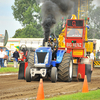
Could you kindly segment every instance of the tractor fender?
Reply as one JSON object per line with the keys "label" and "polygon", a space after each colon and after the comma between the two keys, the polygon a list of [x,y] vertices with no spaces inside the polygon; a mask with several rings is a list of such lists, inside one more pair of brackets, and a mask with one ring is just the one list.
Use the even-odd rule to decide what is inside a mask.
{"label": "tractor fender", "polygon": [[61,63],[65,52],[67,51],[64,50],[58,50],[57,53],[57,57],[56,62],[57,64]]}

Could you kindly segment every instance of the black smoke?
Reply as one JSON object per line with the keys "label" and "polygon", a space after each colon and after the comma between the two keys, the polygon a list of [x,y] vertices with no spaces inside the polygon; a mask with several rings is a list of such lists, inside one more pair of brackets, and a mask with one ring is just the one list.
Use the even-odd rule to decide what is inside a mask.
{"label": "black smoke", "polygon": [[44,30],[45,43],[46,42],[48,41],[49,34],[50,36],[50,31],[54,24],[56,24],[57,20],[61,18],[61,16],[68,16],[66,15],[70,14],[71,10],[72,10],[73,2],[69,0],[43,0],[42,2],[43,4],[41,8],[42,14],[42,19],[43,25],[42,23]]}
{"label": "black smoke", "polygon": [[53,15],[51,14],[49,14],[45,20],[42,25],[43,25],[44,31],[44,35],[45,37],[44,38],[46,43],[48,40],[48,38],[50,33],[50,29],[52,26],[52,25],[56,23],[56,20],[55,20]]}
{"label": "black smoke", "polygon": [[77,14],[78,4],[78,0],[39,0],[37,0],[42,2],[40,3],[43,3],[41,7],[42,19],[42,23],[44,30],[45,43],[46,41],[47,43],[48,37],[49,37],[51,28],[55,25],[53,24],[57,24],[56,23],[62,16],[65,17],[63,16],[67,17],[69,15],[73,14]]}

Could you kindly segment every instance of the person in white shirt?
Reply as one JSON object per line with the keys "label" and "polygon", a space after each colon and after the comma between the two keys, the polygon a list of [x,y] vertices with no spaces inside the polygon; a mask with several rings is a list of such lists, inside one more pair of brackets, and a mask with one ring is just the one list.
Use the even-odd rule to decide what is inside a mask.
{"label": "person in white shirt", "polygon": [[7,54],[6,49],[3,50],[4,56],[4,67],[7,67],[7,56],[8,58]]}
{"label": "person in white shirt", "polygon": [[94,52],[93,50],[90,54],[90,58],[92,62],[92,69],[93,71],[94,63]]}
{"label": "person in white shirt", "polygon": [[94,61],[94,52],[93,50],[90,54],[90,58]]}
{"label": "person in white shirt", "polygon": [[0,54],[0,66],[3,67],[4,67],[4,64],[5,52],[4,53],[1,47]]}

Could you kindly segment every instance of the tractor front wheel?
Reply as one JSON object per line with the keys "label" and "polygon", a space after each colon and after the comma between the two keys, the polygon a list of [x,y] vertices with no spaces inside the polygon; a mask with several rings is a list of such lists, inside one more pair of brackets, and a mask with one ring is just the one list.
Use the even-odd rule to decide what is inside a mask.
{"label": "tractor front wheel", "polygon": [[30,71],[30,67],[27,67],[26,69],[25,78],[27,82],[31,82],[31,76]]}
{"label": "tractor front wheel", "polygon": [[51,81],[55,83],[57,80],[57,68],[56,67],[52,67],[51,70]]}

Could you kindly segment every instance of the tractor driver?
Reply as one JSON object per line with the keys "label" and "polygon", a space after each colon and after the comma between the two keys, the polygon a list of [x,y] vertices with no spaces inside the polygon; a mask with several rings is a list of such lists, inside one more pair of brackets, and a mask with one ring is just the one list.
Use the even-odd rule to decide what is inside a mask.
{"label": "tractor driver", "polygon": [[75,32],[74,36],[80,36],[79,31],[77,30],[75,30]]}
{"label": "tractor driver", "polygon": [[51,42],[51,36],[49,36],[48,42],[48,46],[52,47],[51,46],[52,42],[51,44],[52,40]]}
{"label": "tractor driver", "polygon": [[52,60],[55,60],[56,58],[57,48],[56,50],[57,43],[55,42],[57,42],[55,38],[54,38],[52,46],[53,48],[52,56]]}
{"label": "tractor driver", "polygon": [[56,59],[56,54],[57,50],[56,49],[56,43],[57,45],[55,37],[53,40],[50,35],[48,41],[48,46],[51,47],[52,51],[52,60]]}

